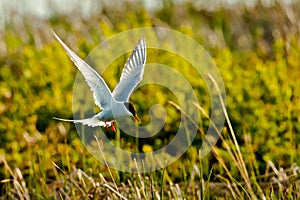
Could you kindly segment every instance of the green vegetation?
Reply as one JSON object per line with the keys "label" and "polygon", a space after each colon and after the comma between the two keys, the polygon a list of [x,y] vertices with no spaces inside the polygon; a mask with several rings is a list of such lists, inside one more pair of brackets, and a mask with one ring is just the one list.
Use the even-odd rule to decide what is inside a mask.
{"label": "green vegetation", "polygon": [[[300,159],[300,53],[299,13],[297,5],[287,6],[277,3],[268,8],[259,4],[252,8],[237,7],[212,11],[201,10],[191,3],[179,5],[165,2],[164,6],[160,10],[149,12],[137,5],[123,3],[124,7],[104,7],[102,13],[87,20],[70,16],[55,16],[46,21],[42,21],[28,17],[19,25],[7,25],[0,35],[0,193],[3,199],[49,199],[83,199],[87,198],[138,199],[208,199],[213,198],[256,199],[300,199],[299,169]],[[52,117],[72,118],[72,88],[78,70],[69,59],[63,49],[53,38],[49,25],[53,28],[68,45],[83,58],[100,42],[117,33],[133,28],[154,26],[171,28],[187,35],[199,42],[212,56],[221,73],[226,89],[226,107],[229,118],[224,129],[220,140],[207,157],[199,159],[198,151],[209,123],[210,96],[200,76],[191,76],[192,67],[184,60],[173,60],[178,58],[172,54],[160,55],[163,63],[174,67],[191,81],[199,100],[199,110],[202,114],[199,131],[192,145],[180,159],[166,168],[150,173],[141,173],[132,174],[120,172],[108,168],[88,153],[79,138],[73,124],[54,121]],[[149,121],[148,112],[149,106],[159,102],[164,106],[170,116],[161,134],[154,140],[143,142],[109,133],[113,141],[132,150],[147,151],[159,148],[170,140],[178,128],[177,120],[180,109],[168,100],[176,101],[169,91],[155,86],[149,86],[137,91],[132,97],[142,121]],[[123,66],[112,63],[118,70],[105,72],[103,76],[110,87],[114,87],[118,80]],[[149,50],[146,62],[156,62],[156,52]],[[124,63],[126,56],[115,61],[119,63]],[[156,94],[149,99],[149,95],[155,88]],[[230,130],[230,123],[234,131]]]}

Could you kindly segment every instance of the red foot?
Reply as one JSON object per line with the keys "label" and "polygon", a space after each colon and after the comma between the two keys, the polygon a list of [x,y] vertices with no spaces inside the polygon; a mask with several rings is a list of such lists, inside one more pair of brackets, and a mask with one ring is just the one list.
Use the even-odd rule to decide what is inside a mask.
{"label": "red foot", "polygon": [[106,131],[108,131],[108,126],[106,122],[107,121],[104,122],[106,126]]}
{"label": "red foot", "polygon": [[115,132],[114,122],[112,120],[111,125],[111,130]]}

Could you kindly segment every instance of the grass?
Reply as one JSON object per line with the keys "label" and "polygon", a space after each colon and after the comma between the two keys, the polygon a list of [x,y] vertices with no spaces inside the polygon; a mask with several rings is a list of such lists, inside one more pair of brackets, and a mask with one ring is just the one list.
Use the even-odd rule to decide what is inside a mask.
{"label": "grass", "polygon": [[[233,176],[224,163],[224,159],[219,153],[217,148],[213,146],[213,153],[226,172],[225,175],[216,175],[221,182],[212,182],[210,178],[212,171],[210,171],[210,175],[206,181],[203,176],[203,168],[201,159],[193,167],[192,175],[187,182],[173,183],[167,174],[169,169],[163,169],[156,172],[148,173],[141,173],[141,168],[133,175],[133,179],[128,179],[124,182],[116,183],[112,170],[108,168],[110,177],[106,178],[101,172],[96,176],[92,176],[80,169],[74,168],[70,173],[53,162],[53,171],[56,180],[52,180],[50,184],[47,184],[47,190],[45,194],[51,192],[49,198],[62,199],[75,198],[98,199],[195,199],[204,199],[225,196],[235,199],[298,199],[300,194],[299,189],[299,166],[295,165],[288,170],[281,169],[277,169],[270,160],[268,165],[272,168],[273,173],[264,174],[264,180],[270,181],[256,182],[261,177],[253,177],[249,178],[248,172],[244,170],[244,162],[242,154],[239,154],[238,148],[232,139],[226,141],[223,137],[229,137],[228,133],[225,133],[221,140],[226,143],[226,150],[230,153],[232,161],[235,163],[244,180],[243,182],[235,180]],[[30,197],[43,198],[37,194],[31,193],[35,190],[29,190],[22,174],[19,168],[12,170],[2,156],[1,161],[12,178],[2,180],[1,183],[7,185],[7,197],[12,199],[16,198],[23,199],[30,199]],[[231,133],[234,139],[234,132]]]}
{"label": "grass", "polygon": [[[100,172],[96,178],[89,175],[81,169],[75,168],[69,173],[53,162],[53,171],[55,175],[55,179],[51,184],[47,184],[48,189],[45,193],[52,191],[50,197],[56,199],[80,198],[91,199],[193,199],[206,199],[220,197],[229,197],[235,199],[296,199],[300,198],[299,184],[300,170],[299,166],[295,165],[291,166],[290,170],[277,169],[271,160],[268,164],[274,173],[268,173],[263,176],[267,182],[257,182],[261,178],[256,176],[254,171],[248,171],[242,154],[225,107],[221,94],[220,92],[219,95],[226,121],[229,128],[229,132],[218,133],[232,161],[237,168],[242,177],[243,181],[236,180],[224,162],[224,158],[220,153],[218,148],[213,145],[212,150],[215,157],[221,165],[225,172],[225,175],[215,175],[221,182],[212,182],[210,178],[213,171],[211,170],[206,181],[203,176],[203,171],[202,158],[199,152],[199,158],[198,162],[194,164],[190,179],[187,183],[173,183],[168,174],[167,167],[156,172],[143,173],[136,163],[137,173],[133,174],[133,179],[128,179],[124,182],[117,184],[114,175],[105,160],[109,175],[108,179]],[[3,156],[0,161],[4,165],[12,179],[3,179],[0,183],[9,185],[7,193],[8,198],[30,199],[30,195],[39,198],[38,194],[31,194],[19,168],[12,170]],[[195,104],[205,117],[209,117],[199,105]],[[104,156],[99,142],[96,136],[95,136],[100,152]],[[169,102],[173,105],[184,113],[179,106],[173,102]],[[218,86],[211,75],[210,77],[218,91]],[[47,177],[40,177],[44,179]]]}
{"label": "grass", "polygon": [[[107,7],[99,15],[88,20],[54,15],[47,23],[30,19],[19,26],[7,25],[0,36],[0,199],[296,199],[300,199],[299,176],[299,149],[300,113],[299,94],[300,56],[297,5],[287,6],[278,2],[268,8],[259,4],[252,8],[239,7],[230,9],[223,8],[212,11],[202,10],[189,2],[181,6],[166,3],[160,10],[149,12],[138,5],[126,4],[127,11]],[[147,124],[149,106],[159,102],[173,118],[168,118],[165,127],[157,137],[146,142],[125,136],[121,131],[116,134],[107,133],[111,140],[120,147],[125,147],[135,152],[153,148],[158,149],[168,143],[176,131],[179,112],[191,121],[199,126],[198,132],[191,146],[177,161],[162,169],[152,172],[146,172],[135,163],[138,172],[132,174],[114,170],[96,160],[86,149],[78,137],[72,124],[53,121],[51,117],[71,118],[72,90],[76,70],[59,45],[55,43],[48,30],[49,23],[72,48],[83,58],[102,40],[122,31],[137,27],[160,26],[172,28],[193,38],[205,47],[212,56],[222,75],[226,89],[226,107],[219,93],[223,113],[227,120],[222,132],[218,132],[220,138],[209,154],[203,158],[199,149],[210,121],[210,99],[205,84],[200,77],[194,74],[189,63],[170,54],[149,49],[147,62],[154,63],[158,60],[173,67],[189,79],[193,85],[199,101],[190,105],[201,113],[200,121],[196,121],[186,114],[169,93],[161,87],[149,86],[136,91],[132,98],[143,122]],[[117,62],[112,64],[115,70],[105,72],[104,76],[110,87],[116,83],[122,68]],[[95,140],[95,145],[101,155],[101,142]],[[218,86],[210,75],[211,82],[218,92]],[[147,99],[149,92],[156,90],[156,94]],[[117,60],[124,62],[125,57]]]}

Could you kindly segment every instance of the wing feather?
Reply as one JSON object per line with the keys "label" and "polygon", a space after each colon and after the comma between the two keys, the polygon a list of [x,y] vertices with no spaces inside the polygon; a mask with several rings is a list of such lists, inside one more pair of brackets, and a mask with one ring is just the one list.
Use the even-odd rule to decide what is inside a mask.
{"label": "wing feather", "polygon": [[131,54],[124,67],[122,73],[120,80],[118,84],[114,90],[112,94],[115,100],[120,101],[128,101],[131,94],[134,89],[137,85],[142,79],[143,78],[144,68],[146,60],[146,45],[144,37],[142,37]]}
{"label": "wing feather", "polygon": [[113,97],[107,85],[100,75],[91,67],[71,50],[69,48],[57,35],[52,29],[53,34],[58,41],[63,47],[69,56],[70,58],[77,67],[84,77],[91,90],[93,93],[93,97],[97,106],[98,106],[102,109],[109,107]]}

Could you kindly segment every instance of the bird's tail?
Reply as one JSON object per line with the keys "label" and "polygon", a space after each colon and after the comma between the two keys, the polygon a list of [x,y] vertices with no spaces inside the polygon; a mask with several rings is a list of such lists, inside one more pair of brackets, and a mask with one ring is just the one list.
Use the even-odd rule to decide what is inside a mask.
{"label": "bird's tail", "polygon": [[106,126],[110,127],[112,123],[108,121],[109,122],[105,122],[100,120],[95,117],[93,117],[85,119],[81,119],[75,120],[65,119],[54,117],[53,118],[53,119],[67,122],[80,123],[84,124],[82,125],[92,126],[90,127],[102,126],[106,127]]}

